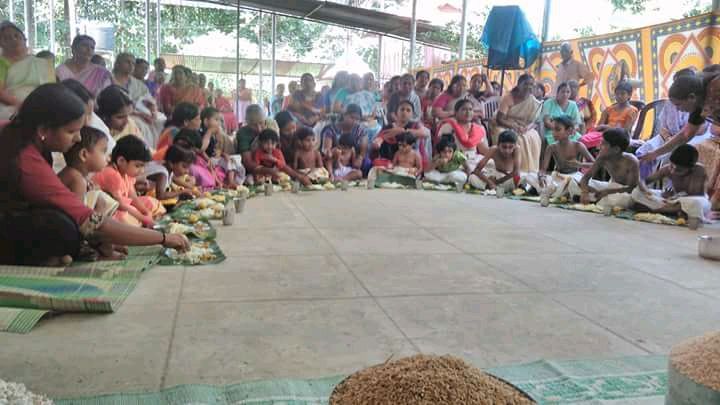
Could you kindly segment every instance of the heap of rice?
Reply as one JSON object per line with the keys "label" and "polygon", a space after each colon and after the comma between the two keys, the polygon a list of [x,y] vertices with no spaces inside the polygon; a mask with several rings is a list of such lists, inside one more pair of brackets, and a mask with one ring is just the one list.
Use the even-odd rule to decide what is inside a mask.
{"label": "heap of rice", "polygon": [[665,403],[669,405],[692,404],[720,404],[720,332],[713,332],[684,341],[672,349],[670,356],[668,378],[668,394]]}
{"label": "heap of rice", "polygon": [[527,396],[510,385],[471,366],[460,359],[450,356],[415,355],[362,370],[348,377],[336,386],[330,398],[330,405],[399,405],[403,404],[424,405],[518,405],[535,404]]}
{"label": "heap of rice", "polygon": [[23,384],[7,382],[0,379],[0,404],[15,405],[52,405],[53,401],[43,396],[34,394],[26,389],[26,388]]}

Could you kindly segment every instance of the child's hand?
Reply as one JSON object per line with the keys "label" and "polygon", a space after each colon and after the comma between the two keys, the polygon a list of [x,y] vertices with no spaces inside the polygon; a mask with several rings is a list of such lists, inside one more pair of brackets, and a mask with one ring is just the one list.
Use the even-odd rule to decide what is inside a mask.
{"label": "child's hand", "polygon": [[591,203],[591,202],[588,191],[584,190],[581,194],[580,199],[581,204],[586,205]]}
{"label": "child's hand", "polygon": [[305,187],[309,187],[312,183],[312,182],[308,176],[304,175],[299,175],[298,177],[298,181],[304,185]]}
{"label": "child's hand", "polygon": [[141,221],[144,227],[149,228],[153,228],[155,224],[153,218],[150,216],[144,216]]}

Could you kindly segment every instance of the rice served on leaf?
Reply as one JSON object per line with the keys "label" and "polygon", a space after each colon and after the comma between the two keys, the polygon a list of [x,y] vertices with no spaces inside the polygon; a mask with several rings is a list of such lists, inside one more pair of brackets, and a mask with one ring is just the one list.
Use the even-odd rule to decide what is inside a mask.
{"label": "rice served on leaf", "polygon": [[28,391],[24,385],[18,383],[6,382],[0,379],[0,404],[15,405],[52,405],[53,401],[42,395],[38,395]]}
{"label": "rice served on leaf", "polygon": [[336,386],[330,398],[329,405],[398,405],[402,404],[425,405],[523,405],[536,403],[516,388],[466,363],[461,359],[450,356],[417,355],[370,367],[351,375]]}

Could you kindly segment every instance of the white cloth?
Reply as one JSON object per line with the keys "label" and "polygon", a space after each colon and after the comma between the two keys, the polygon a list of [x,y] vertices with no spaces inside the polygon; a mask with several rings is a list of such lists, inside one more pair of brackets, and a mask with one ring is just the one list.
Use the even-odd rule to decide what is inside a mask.
{"label": "white cloth", "polygon": [[440,172],[436,170],[434,170],[425,173],[425,179],[431,182],[441,184],[458,184],[456,183],[465,184],[467,181],[467,176],[465,172],[461,170],[457,170],[452,172],[444,173]]}
{"label": "white cloth", "polygon": [[[487,183],[479,178],[480,177],[472,173],[469,178],[469,184],[476,189],[481,190],[485,190],[487,187]],[[506,174],[501,172],[497,170],[493,167],[483,167],[482,174],[486,177],[491,177],[497,179],[504,177]],[[509,192],[513,191],[515,187],[514,179],[511,178],[500,184],[497,184],[497,187],[505,190],[503,191]]]}
{"label": "white cloth", "polygon": [[[618,207],[624,209],[628,209],[633,205],[633,200],[630,193],[615,193],[606,196],[596,202],[596,205],[602,208],[607,208],[605,207],[613,208]],[[623,185],[612,181],[608,182],[600,181],[591,179],[589,182],[589,186],[594,189],[599,191],[609,189],[614,189],[624,187]],[[593,200],[597,200],[592,192],[589,197]]]}
{"label": "white cloth", "polygon": [[563,174],[558,172],[554,172],[550,175],[545,177],[545,187],[541,187],[539,177],[537,173],[528,173],[521,178],[523,182],[531,186],[540,194],[546,187],[550,193],[548,195],[550,198],[571,197],[571,188],[579,189],[579,184],[583,176],[579,171],[571,174]]}
{"label": "white cloth", "polygon": [[680,203],[681,211],[685,213],[689,218],[698,218],[706,222],[711,209],[711,204],[707,196],[694,196],[680,195],[669,198],[662,198],[662,190],[649,190],[643,194],[637,187],[631,195],[634,202],[642,205],[648,208],[652,211],[657,211],[672,205]]}

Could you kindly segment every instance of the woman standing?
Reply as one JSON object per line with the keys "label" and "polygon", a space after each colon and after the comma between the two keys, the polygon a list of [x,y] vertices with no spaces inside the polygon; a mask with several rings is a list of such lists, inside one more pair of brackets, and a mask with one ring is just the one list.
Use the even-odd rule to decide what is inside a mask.
{"label": "woman standing", "polygon": [[454,117],[443,121],[439,126],[437,134],[436,143],[444,136],[452,136],[455,144],[457,145],[459,151],[463,153],[467,160],[467,164],[473,171],[482,158],[489,151],[487,138],[485,130],[482,125],[473,122],[474,112],[473,103],[469,100],[460,100],[455,105],[454,109],[455,113]]}
{"label": "woman standing", "polygon": [[194,104],[199,108],[203,108],[206,102],[203,91],[197,86],[192,84],[191,77],[191,72],[185,67],[181,65],[177,65],[173,67],[170,83],[162,85],[158,92],[158,103],[161,110],[166,116],[171,116],[176,105],[182,102]]}
{"label": "woman standing", "polygon": [[[552,133],[554,128],[553,119],[563,115],[570,117],[575,123],[576,129],[583,126],[577,106],[570,98],[571,94],[570,86],[567,82],[559,83],[555,98],[550,98],[543,103],[541,116],[543,120],[545,138],[548,145],[556,143]],[[583,131],[581,130],[570,137],[571,140],[575,141],[579,139]]]}
{"label": "woman standing", "polygon": [[528,74],[524,74],[519,77],[515,88],[501,99],[496,118],[496,123],[493,133],[493,144],[497,144],[497,140],[500,133],[509,129],[515,131],[518,136],[518,146],[521,156],[521,172],[538,172],[542,143],[541,138],[537,130],[537,120],[542,104],[532,95],[535,85],[534,78]]}
{"label": "woman standing", "polygon": [[105,88],[112,84],[112,74],[103,66],[92,64],[91,60],[95,52],[95,39],[86,35],[78,35],[73,40],[71,49],[72,53],[72,58],[68,60],[63,64],[57,67],[56,74],[60,80],[73,79],[77,80],[83,84],[91,94],[95,97]]}
{"label": "woman standing", "polygon": [[16,111],[25,98],[39,85],[56,81],[53,68],[49,61],[28,54],[25,35],[15,24],[6,21],[0,24],[0,47],[2,51],[0,58],[0,120],[8,120]]}
{"label": "woman standing", "polygon": [[66,152],[80,140],[80,130],[86,121],[85,104],[68,89],[59,84],[46,84],[39,87],[28,96],[14,119],[0,134],[0,141],[4,146],[0,151],[0,262],[10,264],[56,265],[69,263],[79,252],[81,243],[86,240],[96,244],[100,242],[121,245],[150,245],[161,244],[166,247],[184,250],[189,249],[189,241],[183,235],[171,235],[152,230],[123,225],[113,220],[104,202],[98,202],[93,209],[85,206],[78,196],[65,187],[52,169],[49,159],[51,152]]}

